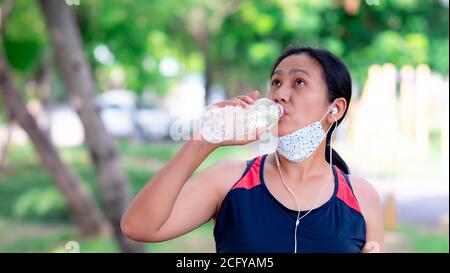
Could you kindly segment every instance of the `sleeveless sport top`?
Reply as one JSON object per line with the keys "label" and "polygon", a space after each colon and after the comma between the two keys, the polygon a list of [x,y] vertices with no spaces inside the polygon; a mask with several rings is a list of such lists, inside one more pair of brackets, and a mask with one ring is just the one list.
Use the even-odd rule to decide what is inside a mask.
{"label": "sleeveless sport top", "polygon": [[[265,184],[263,172],[266,154],[247,161],[247,167],[242,176],[233,186],[224,199],[218,212],[214,229],[214,235],[217,252],[294,252],[294,235],[297,212],[286,207],[277,200],[269,191]],[[365,221],[347,175],[333,165],[334,183],[334,191],[332,197],[320,207],[314,209],[300,221],[297,231],[297,252],[361,252],[365,244],[366,236],[366,228]],[[304,215],[308,211],[301,211],[300,216]]]}

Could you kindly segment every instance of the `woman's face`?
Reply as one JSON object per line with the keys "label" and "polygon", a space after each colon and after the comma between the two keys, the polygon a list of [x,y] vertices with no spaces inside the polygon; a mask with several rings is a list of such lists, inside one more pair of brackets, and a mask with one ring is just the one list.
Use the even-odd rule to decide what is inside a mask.
{"label": "woman's face", "polygon": [[[270,88],[267,97],[277,102],[283,106],[284,110],[284,114],[281,118],[278,125],[278,135],[283,136],[321,119],[330,106],[328,99],[327,87],[321,66],[315,59],[306,54],[298,54],[289,56],[282,60],[276,68],[270,80]],[[321,125],[328,127],[324,119]]]}

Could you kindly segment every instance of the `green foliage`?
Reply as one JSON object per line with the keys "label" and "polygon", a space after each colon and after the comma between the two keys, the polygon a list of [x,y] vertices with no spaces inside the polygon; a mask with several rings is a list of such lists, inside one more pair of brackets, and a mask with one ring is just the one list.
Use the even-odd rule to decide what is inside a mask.
{"label": "green foliage", "polygon": [[[8,160],[13,167],[0,177],[0,217],[8,217],[30,221],[70,222],[69,210],[63,197],[46,171],[41,165],[39,159],[31,145],[13,146],[9,149]],[[122,158],[122,163],[129,179],[132,193],[136,194],[151,178],[162,165],[173,157],[180,148],[181,144],[166,143],[139,145],[130,144],[124,141],[118,141],[118,148]],[[97,204],[101,207],[100,195],[96,183],[95,172],[86,147],[60,148],[59,153],[65,162],[75,171],[90,194],[94,196]],[[204,163],[200,166],[199,171],[219,160],[235,157],[244,158],[250,158],[250,150],[247,148],[237,147],[223,147],[213,152]]]}
{"label": "green foliage", "polygon": [[443,231],[432,231],[421,228],[414,227],[409,225],[401,224],[397,232],[400,234],[411,244],[412,252],[425,253],[449,253],[449,248],[448,225]]}
{"label": "green foliage", "polygon": [[[370,64],[390,62],[396,65],[427,63],[435,71],[448,75],[448,7],[438,0],[426,1],[413,0],[403,1],[385,0],[379,5],[367,5],[363,0],[354,16],[348,13],[341,2],[324,0],[316,1],[253,0],[237,2],[233,5],[233,1],[208,1],[204,0],[174,1],[138,0],[134,1],[120,0],[109,1],[87,0],[77,7],[71,7],[79,24],[87,55],[95,73],[99,92],[111,88],[111,81],[118,78],[117,73],[124,73],[124,87],[139,93],[147,89],[155,91],[159,95],[165,95],[178,78],[187,73],[204,72],[206,58],[210,59],[208,68],[214,76],[214,83],[224,85],[229,95],[255,88],[264,90],[271,66],[282,49],[288,45],[294,43],[325,47],[344,59],[358,85],[362,86]],[[40,10],[34,1],[16,1],[15,7],[7,25],[4,45],[9,61],[18,72],[23,82],[42,59],[44,53],[50,51],[47,33]],[[163,77],[158,68],[164,57],[175,58],[181,65],[180,75],[174,77]],[[95,47],[105,45],[114,56],[113,62],[101,63],[94,56]],[[207,32],[207,48],[202,48],[196,39],[196,31]]]}
{"label": "green foliage", "polygon": [[[31,221],[70,222],[70,217],[68,208],[63,197],[46,171],[42,166],[32,146],[11,146],[8,155],[8,161],[13,167],[0,176],[0,217],[9,217]],[[179,145],[160,145],[154,146],[150,145],[139,148],[122,142],[119,146],[120,153],[124,156],[123,163],[131,184],[133,193],[137,193],[155,173],[145,163],[148,158],[155,156],[156,159],[166,161],[172,157],[179,148]],[[96,202],[100,206],[100,195],[97,190],[95,174],[86,147],[62,148],[59,152],[63,159],[80,177],[84,186],[95,198]],[[136,162],[143,162],[137,166]]]}
{"label": "green foliage", "polygon": [[[52,180],[41,166],[31,146],[16,147],[12,146],[7,156],[13,167],[0,175],[0,252],[66,252],[65,246],[68,241],[76,240],[80,243],[80,252],[117,252],[118,248],[113,239],[97,237],[86,240],[79,239],[76,230],[69,218],[69,212]],[[181,148],[180,144],[159,144],[134,145],[121,141],[118,146],[124,168],[128,175],[134,195],[155,175],[157,163],[164,164]],[[147,245],[149,252],[199,252],[214,251],[212,232],[213,224],[210,222],[190,233],[170,241]],[[422,231],[416,228],[400,225],[398,232],[407,240],[408,248],[402,251],[421,252],[448,252],[448,233]],[[95,181],[95,174],[85,147],[59,149],[59,152],[63,158],[81,178],[83,183],[99,204],[100,200]],[[199,171],[219,160],[227,158],[250,158],[251,154],[249,147],[230,146],[221,148],[213,152],[204,163],[200,166]],[[436,131],[431,134],[432,146],[439,145],[440,138]],[[411,170],[409,163],[404,163],[409,166],[408,171]]]}
{"label": "green foliage", "polygon": [[29,71],[39,60],[39,58],[43,51],[48,45],[45,27],[42,16],[35,1],[14,1],[13,9],[11,10],[5,30],[3,45],[6,55],[11,66],[20,71]]}
{"label": "green foliage", "polygon": [[33,189],[21,195],[16,201],[13,210],[13,216],[19,219],[29,219],[34,220],[38,219],[51,220],[61,220],[68,217],[68,209],[64,199],[54,186],[53,188],[41,189]]}
{"label": "green foliage", "polygon": [[72,238],[74,234],[63,231],[59,233],[43,236],[36,237],[25,239],[19,239],[6,246],[1,252],[24,253],[30,252],[34,253],[51,252],[53,246],[58,246],[56,245],[64,244]]}
{"label": "green foliage", "polygon": [[0,199],[0,217],[10,217],[16,219],[25,219],[31,221],[68,222],[70,219],[68,208],[64,199],[59,191],[51,180],[47,173],[41,166],[37,165],[22,164],[17,171],[11,171],[5,176],[0,177],[0,192],[2,197]]}

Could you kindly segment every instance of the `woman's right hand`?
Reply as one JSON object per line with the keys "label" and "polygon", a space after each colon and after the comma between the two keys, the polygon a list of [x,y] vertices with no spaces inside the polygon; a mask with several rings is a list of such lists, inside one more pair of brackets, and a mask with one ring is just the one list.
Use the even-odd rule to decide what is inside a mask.
{"label": "woman's right hand", "polygon": [[[240,95],[230,99],[212,104],[208,108],[218,107],[219,108],[229,106],[239,106],[245,109],[249,107],[258,99],[260,94],[259,91],[255,90],[248,95]],[[218,143],[212,144],[218,147],[219,146],[225,146],[244,145],[250,143],[259,139],[262,134],[266,131],[265,128],[258,128],[254,134],[247,135],[247,134],[242,137],[238,140],[228,140]],[[205,140],[200,136],[204,142],[210,143]]]}
{"label": "woman's right hand", "polygon": [[[221,161],[201,171],[197,175],[192,174],[216,147],[231,145],[243,145],[256,139],[250,140],[228,141],[216,144],[207,142],[196,135],[194,139],[186,142],[173,158],[152,178],[133,200],[123,216],[121,222],[121,229],[126,236],[135,241],[152,242],[158,242],[175,238],[193,230],[216,216],[217,210],[226,193],[242,174],[246,166],[245,160],[227,160]],[[254,91],[247,96],[238,96],[232,99],[214,104],[218,107],[223,107],[231,105],[235,106],[239,105],[247,109],[259,96],[259,91]]]}

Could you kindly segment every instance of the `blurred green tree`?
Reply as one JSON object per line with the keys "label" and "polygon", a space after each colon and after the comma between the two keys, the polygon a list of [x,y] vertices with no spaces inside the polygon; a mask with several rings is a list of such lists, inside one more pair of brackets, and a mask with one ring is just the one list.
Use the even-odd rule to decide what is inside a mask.
{"label": "blurred green tree", "polygon": [[128,239],[123,234],[120,227],[120,221],[129,203],[130,193],[128,179],[121,165],[120,157],[117,151],[113,137],[108,134],[97,110],[95,81],[93,77],[91,68],[85,56],[83,43],[81,39],[79,29],[72,12],[64,1],[57,0],[39,0],[51,40],[56,62],[63,76],[65,86],[72,105],[78,113],[86,135],[85,141],[90,151],[91,159],[94,165],[97,179],[106,215],[112,225],[114,236],[122,252],[144,252],[145,250],[142,244]]}
{"label": "blurred green tree", "polygon": [[[93,200],[81,183],[79,178],[62,160],[47,135],[39,128],[37,123],[28,110],[25,103],[16,87],[8,64],[5,60],[2,47],[0,47],[0,96],[3,102],[9,122],[17,122],[29,136],[37,151],[42,161],[42,165],[49,173],[52,177],[56,185],[61,192],[71,210],[71,214],[75,222],[79,226],[82,237],[87,237],[100,234],[106,235],[110,233],[111,227],[95,204]],[[11,0],[2,3],[2,7],[0,17],[0,43],[2,45],[3,31],[13,5]],[[42,196],[38,196],[35,198],[42,198]]]}
{"label": "blurred green tree", "polygon": [[[86,48],[86,53],[95,73],[97,89],[101,91],[113,88],[126,88],[140,93],[146,90],[153,90],[160,95],[166,94],[171,84],[187,73],[203,73],[205,80],[206,97],[211,86],[215,84],[223,85],[229,96],[254,88],[265,89],[270,67],[282,49],[292,43],[324,47],[342,57],[349,67],[356,83],[362,87],[370,64],[390,62],[396,65],[427,63],[434,70],[444,75],[448,75],[448,4],[438,0],[425,1],[415,0],[402,1],[386,0],[372,6],[361,0],[330,1],[244,0],[222,1],[191,0],[187,1],[123,0],[106,1],[85,0],[78,6],[73,6]],[[17,0],[20,12],[15,13],[5,34],[5,50],[9,61],[14,69],[19,72],[19,84],[25,85],[30,73],[38,74],[39,68],[52,61],[47,57],[49,48],[42,18],[34,4]],[[173,76],[164,76],[159,69],[161,62],[168,57],[176,60],[181,66],[180,74]],[[59,99],[64,98],[61,84],[54,84],[54,95]],[[54,79],[60,81],[59,74]]]}

